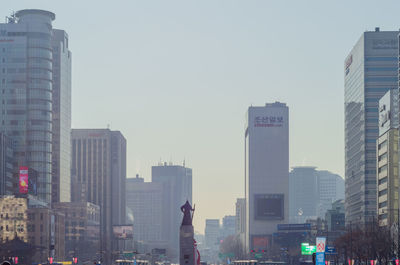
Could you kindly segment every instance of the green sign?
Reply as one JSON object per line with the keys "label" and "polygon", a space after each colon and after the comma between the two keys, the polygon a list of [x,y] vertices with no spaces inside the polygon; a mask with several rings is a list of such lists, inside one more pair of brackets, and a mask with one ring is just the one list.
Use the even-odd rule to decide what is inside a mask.
{"label": "green sign", "polygon": [[304,255],[311,255],[316,252],[316,246],[309,245],[309,243],[302,243],[301,246],[301,254]]}
{"label": "green sign", "polygon": [[253,256],[257,259],[261,259],[263,257],[262,253],[257,253]]}
{"label": "green sign", "polygon": [[221,259],[232,258],[234,257],[234,253],[219,253],[219,258]]}

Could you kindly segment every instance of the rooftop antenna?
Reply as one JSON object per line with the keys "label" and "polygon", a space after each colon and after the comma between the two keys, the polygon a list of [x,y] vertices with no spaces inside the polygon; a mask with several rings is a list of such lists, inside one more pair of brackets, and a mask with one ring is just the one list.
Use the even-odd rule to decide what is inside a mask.
{"label": "rooftop antenna", "polygon": [[14,23],[12,24],[16,23],[17,18],[16,18],[14,10],[11,15],[8,17],[6,17],[6,23]]}
{"label": "rooftop antenna", "polygon": [[185,159],[184,157],[183,163],[183,167],[185,167]]}
{"label": "rooftop antenna", "polygon": [[110,129],[110,124],[107,124],[107,129]]}

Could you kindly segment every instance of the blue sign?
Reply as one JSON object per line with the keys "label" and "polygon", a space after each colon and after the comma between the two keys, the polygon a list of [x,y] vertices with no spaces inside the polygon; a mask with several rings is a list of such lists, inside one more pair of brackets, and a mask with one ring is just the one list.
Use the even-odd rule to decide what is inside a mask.
{"label": "blue sign", "polygon": [[278,231],[285,230],[311,230],[311,224],[309,223],[304,223],[302,224],[279,224],[277,225],[277,229]]}
{"label": "blue sign", "polygon": [[325,265],[325,253],[323,252],[317,252],[316,255],[316,265]]}
{"label": "blue sign", "polygon": [[337,252],[335,248],[336,247],[330,246],[326,246],[325,252],[327,253],[325,254],[337,254]]}

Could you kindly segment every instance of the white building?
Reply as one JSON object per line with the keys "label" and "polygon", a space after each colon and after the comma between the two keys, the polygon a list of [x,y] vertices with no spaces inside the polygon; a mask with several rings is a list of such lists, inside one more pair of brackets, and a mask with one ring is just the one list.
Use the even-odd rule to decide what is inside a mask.
{"label": "white building", "polygon": [[248,252],[250,249],[263,250],[268,248],[270,244],[272,235],[277,229],[277,225],[288,221],[289,187],[289,121],[288,108],[285,103],[274,102],[276,103],[268,103],[264,106],[253,107],[249,107],[247,114],[247,121],[245,131],[245,177],[246,183],[245,187],[246,205],[246,238],[245,247]]}

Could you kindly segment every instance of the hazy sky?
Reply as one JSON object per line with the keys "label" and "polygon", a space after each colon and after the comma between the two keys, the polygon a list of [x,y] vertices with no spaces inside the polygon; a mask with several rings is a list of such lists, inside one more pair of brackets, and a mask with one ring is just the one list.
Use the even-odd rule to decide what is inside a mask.
{"label": "hazy sky", "polygon": [[290,166],[310,165],[344,175],[343,60],[363,32],[380,26],[382,30],[396,30],[400,28],[400,1],[327,1],[209,0],[194,1],[150,0],[77,1],[41,0],[1,0],[1,16],[5,17],[13,11],[28,8],[44,9],[56,13],[55,27],[68,31],[73,59],[72,123],[74,128],[106,128],[109,123],[112,130],[120,130],[128,141],[128,178],[138,173],[150,181],[152,165],[156,165],[160,160],[181,164],[186,158],[186,166],[193,168],[193,187],[196,210],[194,223],[196,231],[204,232],[204,219],[235,214],[235,198],[244,196],[244,127],[245,113],[249,105],[262,105],[266,102],[281,101],[287,103],[290,109]]}

